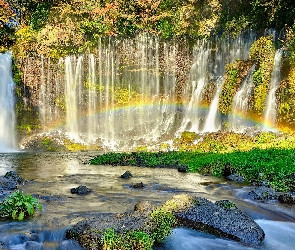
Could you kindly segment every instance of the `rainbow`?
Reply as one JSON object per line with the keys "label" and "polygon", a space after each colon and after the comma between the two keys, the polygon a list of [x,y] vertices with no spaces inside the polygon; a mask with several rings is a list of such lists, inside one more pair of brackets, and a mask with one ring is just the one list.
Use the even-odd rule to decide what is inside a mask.
{"label": "rainbow", "polygon": [[[81,112],[79,120],[87,119],[90,117],[95,117],[104,116],[111,112],[117,114],[127,112],[130,110],[139,109],[146,110],[154,108],[162,107],[163,104],[169,110],[175,110],[181,108],[187,109],[189,104],[188,101],[180,103],[174,102],[159,102],[154,103],[146,102],[138,102],[132,103],[128,105],[111,105],[107,107],[103,107],[98,110],[93,111],[90,113],[86,111]],[[229,113],[229,115],[233,115],[242,120],[255,126],[256,125],[264,130],[271,131],[280,131],[282,132],[287,130],[290,131],[290,128],[287,126],[272,126],[268,121],[264,121],[262,118],[255,115],[247,114],[241,112]],[[45,130],[57,130],[63,128],[66,124],[65,119],[60,119],[46,126]],[[207,112],[210,106],[204,103],[201,104],[190,107],[193,110],[199,110]]]}

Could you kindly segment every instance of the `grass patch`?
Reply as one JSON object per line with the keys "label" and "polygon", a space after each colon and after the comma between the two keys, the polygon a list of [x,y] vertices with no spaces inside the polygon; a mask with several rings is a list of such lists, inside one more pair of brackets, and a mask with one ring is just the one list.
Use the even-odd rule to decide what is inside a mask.
{"label": "grass patch", "polygon": [[[269,185],[278,191],[295,191],[295,135],[277,134],[269,132],[262,132],[253,137],[242,134],[227,133],[209,134],[202,139],[199,143],[194,144],[192,140],[193,136],[189,133],[189,138],[180,138],[176,140],[176,145],[180,145],[179,151],[161,152],[108,153],[96,157],[90,161],[90,164],[107,165],[124,165],[152,167],[160,167],[177,168],[181,166],[186,166],[190,172],[195,172],[220,177],[235,173],[243,177],[247,181],[251,182],[253,180],[258,181],[267,180]],[[185,132],[183,136],[188,135]]]}

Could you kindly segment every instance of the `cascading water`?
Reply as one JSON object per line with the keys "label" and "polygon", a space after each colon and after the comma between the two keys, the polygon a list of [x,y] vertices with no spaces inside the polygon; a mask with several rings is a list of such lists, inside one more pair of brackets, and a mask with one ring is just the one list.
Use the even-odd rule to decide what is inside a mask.
{"label": "cascading water", "polygon": [[207,115],[205,123],[203,132],[215,132],[219,130],[221,126],[220,120],[218,118],[218,109],[219,97],[222,89],[223,83],[223,78],[221,78],[217,80],[217,87],[216,92],[210,106],[208,115]]}
{"label": "cascading water", "polygon": [[65,62],[65,94],[66,116],[66,121],[67,131],[74,139],[78,135],[79,131],[78,116],[79,118],[79,111],[78,107],[82,101],[81,94],[82,75],[83,71],[82,70],[83,56],[79,56],[77,60],[75,57],[66,57]]}
{"label": "cascading water", "polygon": [[264,120],[264,124],[266,124],[264,127],[265,130],[272,129],[274,126],[276,122],[277,111],[276,96],[276,91],[279,87],[281,74],[280,73],[281,65],[281,61],[283,52],[282,49],[280,49],[276,51],[274,59],[274,64],[272,74],[271,76],[270,87],[267,97],[266,102],[266,106],[263,119]]}
{"label": "cascading water", "polygon": [[232,113],[229,118],[229,127],[232,131],[237,132],[242,132],[248,127],[245,123],[241,115],[243,116],[247,113],[249,106],[249,99],[251,95],[254,86],[253,83],[253,73],[255,69],[255,65],[253,65],[249,72],[243,81],[241,85],[241,87],[235,95],[233,99],[232,108]]}
{"label": "cascading water", "polygon": [[201,40],[191,47],[187,44],[180,44],[174,41],[164,42],[151,35],[142,34],[132,39],[102,38],[98,41],[97,53],[74,56],[68,56],[60,61],[56,75],[47,68],[53,66],[49,59],[41,58],[40,100],[41,106],[40,119],[46,128],[52,127],[51,122],[55,120],[64,121],[66,125],[63,129],[69,137],[88,144],[100,145],[109,150],[126,150],[143,145],[154,145],[172,139],[171,135],[177,135],[186,130],[199,133],[216,131],[220,129],[224,119],[218,111],[219,99],[222,88],[226,64],[238,59],[245,60],[248,56],[249,49],[256,37],[250,32],[236,39],[224,38],[217,38],[209,41]]}
{"label": "cascading water", "polygon": [[0,152],[10,151],[16,149],[15,134],[15,115],[14,94],[14,84],[12,76],[12,63],[11,56],[12,56],[10,52],[6,52],[5,54],[0,54],[0,114]]}
{"label": "cascading water", "polygon": [[185,112],[185,117],[183,121],[181,126],[180,131],[181,132],[188,129],[194,132],[199,132],[199,128],[201,119],[203,115],[199,107],[201,103],[202,99],[202,95],[204,91],[205,86],[209,83],[208,74],[208,70],[210,54],[211,51],[209,42],[202,40],[193,48],[193,63],[191,68],[191,72],[192,92],[189,104],[187,109]]}
{"label": "cascading water", "polygon": [[[185,116],[179,131],[188,130],[195,132],[208,132],[217,131],[221,126],[221,121],[217,116],[219,115],[218,108],[218,102],[221,91],[222,85],[220,82],[225,72],[225,65],[239,59],[243,60],[247,59],[251,44],[255,41],[255,36],[251,32],[246,36],[241,36],[235,39],[217,39],[213,42],[205,41],[199,41],[195,46],[193,50],[193,63],[191,69],[191,73],[192,91],[188,107],[185,112]],[[203,99],[203,94],[208,83],[214,84],[216,89],[215,95],[212,100],[209,110],[207,113],[201,108]],[[201,125],[202,120],[205,120],[205,124]]]}
{"label": "cascading water", "polygon": [[176,112],[168,105],[174,98],[176,80],[175,73],[177,67],[173,65],[177,50],[176,46],[163,45],[163,63],[160,67],[159,42],[156,37],[140,36],[135,40],[116,40],[100,41],[97,55],[90,54],[78,57],[70,56],[65,59],[65,88],[66,130],[71,138],[85,141],[89,143],[99,143],[110,149],[121,149],[126,146],[128,147],[135,146],[137,142],[146,143],[159,140],[159,138],[169,131],[174,120],[172,115]]}

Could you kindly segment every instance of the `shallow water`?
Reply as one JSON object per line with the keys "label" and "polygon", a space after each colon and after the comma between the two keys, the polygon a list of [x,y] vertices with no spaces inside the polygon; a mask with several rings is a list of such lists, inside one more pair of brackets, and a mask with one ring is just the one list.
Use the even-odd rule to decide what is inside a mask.
{"label": "shallow water", "polygon": [[[97,166],[84,163],[99,153],[95,152],[71,153],[36,153],[20,152],[18,153],[0,154],[0,176],[11,170],[16,172],[28,181],[22,188],[26,194],[35,194],[39,196],[43,207],[42,211],[36,213],[34,217],[21,222],[6,220],[0,221],[0,240],[13,249],[81,249],[75,242],[65,240],[64,235],[66,229],[86,217],[95,213],[132,211],[136,203],[141,200],[147,200],[156,205],[160,205],[164,201],[176,194],[183,193],[190,193],[207,198],[211,200],[230,199],[240,208],[248,213],[259,223],[266,233],[266,238],[259,249],[295,249],[292,242],[295,238],[295,219],[294,206],[281,206],[276,203],[263,204],[251,202],[241,198],[241,188],[228,183],[221,179],[190,173],[181,173],[174,169],[157,169],[137,167],[115,166]],[[174,230],[172,235],[168,238],[160,249],[187,249],[252,249],[239,243],[186,229],[181,228]],[[71,194],[70,189],[84,184],[93,191],[89,195],[82,195]],[[121,179],[120,175],[129,170],[134,176],[130,179]],[[141,182],[146,186],[141,189],[130,189],[130,185]]]}

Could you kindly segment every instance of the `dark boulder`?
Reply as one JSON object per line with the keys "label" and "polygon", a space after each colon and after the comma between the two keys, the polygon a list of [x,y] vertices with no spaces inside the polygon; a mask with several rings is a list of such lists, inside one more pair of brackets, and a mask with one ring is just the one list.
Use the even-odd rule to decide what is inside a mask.
{"label": "dark boulder", "polygon": [[283,194],[278,196],[278,200],[280,203],[291,204],[295,204],[295,197],[294,197],[290,194]]}
{"label": "dark boulder", "polygon": [[265,234],[261,227],[249,216],[240,210],[230,201],[219,201],[215,203],[203,198],[186,196],[174,196],[173,199],[164,204],[165,209],[169,209],[171,206],[171,210],[175,215],[178,222],[179,226],[186,227],[202,231],[222,237],[228,238],[254,246],[260,244],[264,238]]}
{"label": "dark boulder", "polygon": [[186,166],[178,166],[177,170],[178,168],[178,172],[183,172],[184,173],[188,172],[188,167]]}
{"label": "dark boulder", "polygon": [[132,177],[132,176],[131,172],[127,171],[125,173],[121,175],[121,178],[126,179],[128,179]]}
{"label": "dark boulder", "polygon": [[108,230],[112,228],[116,234],[124,234],[130,231],[143,231],[148,232],[156,226],[151,223],[151,216],[147,213],[142,213],[137,211],[135,212],[126,213],[120,214],[113,214],[107,213],[99,214],[85,220],[79,222],[74,226],[66,231],[66,238],[76,240],[83,248],[88,249],[104,249],[101,244],[102,234]]}
{"label": "dark boulder", "polygon": [[90,189],[85,186],[82,185],[76,188],[72,188],[71,191],[72,194],[76,194],[83,195],[87,194],[91,192],[91,189]]}
{"label": "dark boulder", "polygon": [[75,239],[84,249],[103,249],[102,243],[103,234],[108,230],[113,228],[115,235],[128,235],[128,232],[142,231],[152,235],[159,228],[152,217],[152,212],[157,211],[161,211],[167,214],[174,215],[175,219],[172,226],[178,226],[190,228],[203,231],[209,233],[222,237],[229,238],[253,246],[259,245],[264,238],[264,232],[256,222],[249,216],[241,211],[231,201],[225,200],[214,203],[206,199],[187,195],[178,195],[164,203],[160,208],[156,209],[147,201],[142,201],[136,204],[134,208],[135,212],[128,212],[120,214],[113,214],[109,213],[99,214],[85,220],[81,221],[71,228],[67,230],[66,235],[67,239]]}
{"label": "dark boulder", "polygon": [[143,188],[146,186],[141,182],[139,183],[133,184],[129,187],[139,189],[139,188]]}
{"label": "dark boulder", "polygon": [[276,200],[278,197],[274,189],[263,186],[259,186],[261,187],[257,187],[249,192],[247,197],[253,200],[267,201],[268,200]]}
{"label": "dark boulder", "polygon": [[23,182],[26,181],[15,172],[13,171],[9,171],[11,172],[8,172],[3,176],[0,177],[0,190],[13,190],[18,188],[20,184],[21,185],[25,183]]}

